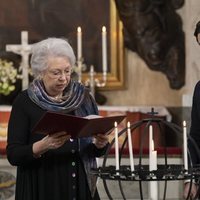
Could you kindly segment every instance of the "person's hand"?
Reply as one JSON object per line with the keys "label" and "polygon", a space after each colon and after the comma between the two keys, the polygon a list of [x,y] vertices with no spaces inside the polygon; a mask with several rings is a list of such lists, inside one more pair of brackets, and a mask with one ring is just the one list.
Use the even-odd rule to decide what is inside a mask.
{"label": "person's hand", "polygon": [[71,136],[65,132],[64,131],[60,132],[54,133],[50,135],[48,135],[41,140],[37,142],[34,143],[32,149],[33,147],[33,153],[35,157],[39,157],[45,152],[51,149],[56,149],[62,146],[66,141],[70,139]]}
{"label": "person's hand", "polygon": [[67,132],[61,131],[63,132],[59,132],[49,135],[48,134],[45,138],[41,139],[47,144],[49,150],[50,149],[56,149],[62,146],[66,141],[70,139],[71,136],[66,133]]}
{"label": "person's hand", "polygon": [[187,182],[186,184],[185,182],[183,194],[184,199],[186,199],[188,195],[188,192],[190,192],[190,196],[189,194],[189,199],[195,199],[196,193],[197,195],[198,187],[195,183],[192,183],[191,190],[191,192],[190,189],[190,182]]}
{"label": "person's hand", "polygon": [[107,135],[101,134],[97,134],[99,135],[94,136],[94,142],[93,142],[97,148],[102,148],[106,146],[109,141],[109,139]]}

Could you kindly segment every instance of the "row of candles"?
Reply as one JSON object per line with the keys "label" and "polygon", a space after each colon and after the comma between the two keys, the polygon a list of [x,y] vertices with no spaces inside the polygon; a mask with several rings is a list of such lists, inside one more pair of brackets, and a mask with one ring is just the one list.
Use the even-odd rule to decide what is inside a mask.
{"label": "row of candles", "polygon": [[[157,150],[156,152],[154,148],[153,133],[153,127],[151,124],[149,127],[149,166],[150,170],[157,170]],[[183,151],[184,165],[184,169],[187,170],[188,170],[188,166],[187,149],[187,130],[186,123],[187,122],[183,121]],[[129,151],[130,164],[131,172],[135,171],[134,170],[134,161],[133,154],[132,139],[131,135],[130,122],[129,123],[128,121],[127,126],[128,145]],[[115,130],[114,128],[115,138],[115,151],[116,167],[116,171],[120,170],[119,169],[119,151],[118,132],[118,126],[116,121],[114,124]]]}
{"label": "row of candles", "polygon": [[[106,77],[107,71],[107,33],[106,28],[104,25],[102,28],[102,34],[101,32],[102,38],[102,65],[103,77]],[[77,30],[77,61],[79,72],[79,77],[81,77],[82,65],[83,60],[82,51],[82,31],[81,27],[78,27]]]}
{"label": "row of candles", "polygon": [[[157,151],[154,150],[153,132],[153,128],[151,124],[149,127],[149,164],[150,170],[156,170],[157,168]],[[133,172],[135,170],[134,167],[133,148],[132,143],[132,139],[130,126],[130,122],[127,123],[127,127],[128,145],[129,150],[130,166],[131,172]],[[116,171],[120,170],[119,169],[119,150],[118,135],[118,131],[117,122],[114,123],[115,129],[115,151],[116,167]],[[118,175],[119,175],[118,171],[117,174]]]}
{"label": "row of candles", "polygon": [[[151,124],[149,127],[149,171],[157,170],[157,152],[154,148],[153,131],[153,127]],[[128,148],[129,147],[130,166],[131,172],[134,172],[135,171],[134,166],[133,151],[131,134],[130,123],[129,121],[127,124]],[[188,170],[187,148],[187,132],[186,123],[184,120],[183,125],[183,146],[184,166],[185,170]],[[120,176],[119,171],[119,150],[118,135],[118,131],[117,122],[114,123],[115,131],[115,149],[116,169],[116,175]],[[149,198],[152,200],[157,200],[159,195],[158,190],[158,182],[156,181],[150,181],[149,184]],[[156,178],[154,177],[153,177],[154,179]]]}

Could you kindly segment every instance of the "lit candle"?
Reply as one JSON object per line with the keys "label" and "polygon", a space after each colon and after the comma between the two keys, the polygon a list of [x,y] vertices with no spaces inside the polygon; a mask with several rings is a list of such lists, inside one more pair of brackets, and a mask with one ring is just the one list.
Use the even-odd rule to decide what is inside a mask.
{"label": "lit candle", "polygon": [[[116,166],[116,171],[119,170],[119,150],[118,137],[118,133],[117,122],[114,123],[115,130],[114,128],[115,132],[115,152]],[[118,175],[119,175],[119,172],[115,173]]]}
{"label": "lit candle", "polygon": [[80,61],[82,57],[82,34],[81,27],[78,27],[77,30],[77,57],[78,61]]}
{"label": "lit candle", "polygon": [[102,59],[103,71],[103,75],[105,78],[107,71],[107,37],[106,28],[104,25],[102,28]]}
{"label": "lit candle", "polygon": [[77,30],[77,56],[78,72],[78,81],[81,82],[82,76],[82,34],[81,27],[78,27]]}
{"label": "lit candle", "polygon": [[151,124],[149,127],[149,166],[152,164],[150,163],[151,161],[152,150],[152,146],[153,132],[153,128]]}
{"label": "lit candle", "polygon": [[133,153],[132,142],[131,131],[130,126],[130,122],[127,123],[127,128],[128,140],[129,154],[130,158],[130,162],[131,172],[135,171],[134,170],[134,164]]}
{"label": "lit candle", "polygon": [[183,152],[184,156],[183,154],[184,158],[184,166],[185,170],[188,170],[188,164],[187,149],[187,132],[186,121],[183,121]]}

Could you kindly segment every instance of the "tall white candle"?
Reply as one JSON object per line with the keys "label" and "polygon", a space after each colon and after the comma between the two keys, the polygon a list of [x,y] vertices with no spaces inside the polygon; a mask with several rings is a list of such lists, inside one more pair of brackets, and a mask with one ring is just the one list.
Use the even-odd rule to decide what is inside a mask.
{"label": "tall white candle", "polygon": [[102,28],[102,59],[103,71],[103,75],[106,76],[107,70],[107,35],[106,28],[104,25]]}
{"label": "tall white candle", "polygon": [[[119,151],[118,136],[118,131],[117,122],[114,123],[115,130],[114,128],[115,136],[115,154],[116,166],[116,170],[119,170]],[[119,175],[119,172],[115,173],[118,175]]]}
{"label": "tall white candle", "polygon": [[82,56],[82,32],[81,27],[78,27],[77,30],[77,57],[78,61],[81,60]]}
{"label": "tall white candle", "polygon": [[132,142],[131,131],[130,126],[130,122],[127,123],[127,128],[128,140],[129,154],[130,158],[130,162],[131,172],[135,171],[134,170],[134,164],[133,153]]}
{"label": "tall white candle", "polygon": [[153,128],[151,124],[149,127],[149,167],[151,164],[151,160],[152,150],[152,146],[153,132]]}
{"label": "tall white candle", "polygon": [[186,121],[183,121],[183,149],[184,163],[184,169],[187,170],[188,170],[188,164],[187,149],[187,132]]}
{"label": "tall white candle", "polygon": [[78,27],[77,30],[77,56],[78,72],[78,81],[81,82],[82,76],[82,32],[81,27]]}

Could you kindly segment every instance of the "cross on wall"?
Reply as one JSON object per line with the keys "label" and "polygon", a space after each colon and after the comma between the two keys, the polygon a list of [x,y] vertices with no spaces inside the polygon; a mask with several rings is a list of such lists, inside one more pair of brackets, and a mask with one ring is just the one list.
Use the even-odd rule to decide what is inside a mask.
{"label": "cross on wall", "polygon": [[21,44],[10,44],[6,45],[6,51],[9,51],[15,53],[19,55],[21,55],[22,59],[21,62],[20,67],[22,71],[22,90],[27,89],[29,84],[29,56],[31,53],[32,44],[28,44],[28,32],[26,31],[22,31],[21,34]]}

